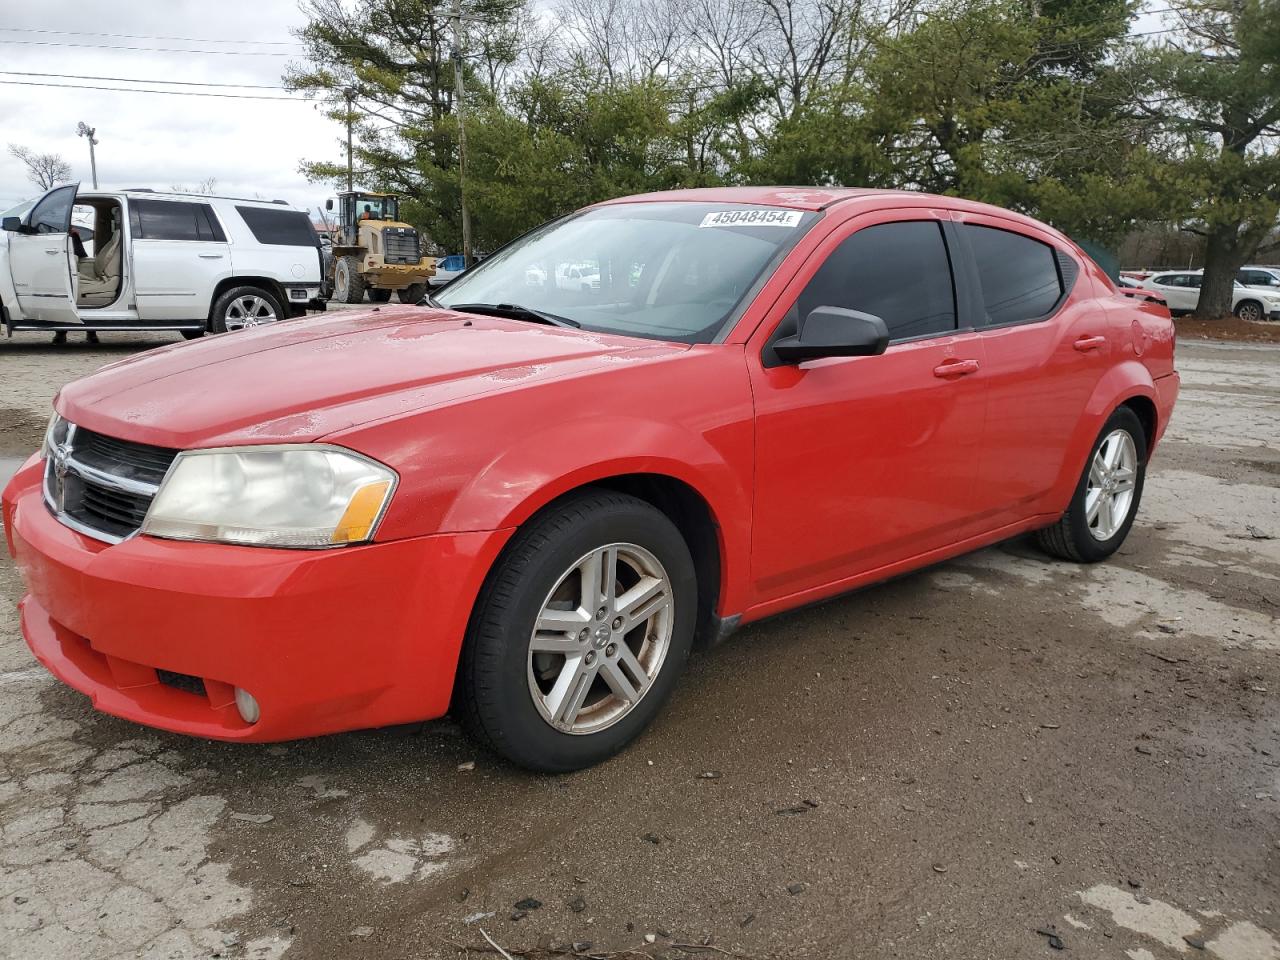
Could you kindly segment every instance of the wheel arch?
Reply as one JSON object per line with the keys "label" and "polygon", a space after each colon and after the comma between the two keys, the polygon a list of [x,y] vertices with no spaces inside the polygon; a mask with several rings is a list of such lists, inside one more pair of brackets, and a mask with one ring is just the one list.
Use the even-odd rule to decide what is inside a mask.
{"label": "wheel arch", "polygon": [[1156,404],[1151,395],[1139,393],[1133,395],[1121,402],[1118,406],[1126,406],[1133,410],[1142,425],[1146,442],[1145,456],[1149,458],[1154,449],[1159,424]]}
{"label": "wheel arch", "polygon": [[283,286],[278,280],[263,276],[244,276],[236,275],[221,279],[215,286],[209,303],[208,320],[211,325],[213,318],[214,308],[219,298],[229,290],[241,286],[256,286],[264,289],[272,294],[276,299],[283,313],[289,310],[290,304]]}
{"label": "wheel arch", "polygon": [[1234,315],[1239,316],[1243,307],[1248,304],[1252,304],[1257,307],[1262,318],[1265,319],[1267,314],[1266,306],[1259,298],[1251,296],[1246,296],[1236,303],[1232,311]]}
{"label": "wheel arch", "polygon": [[1126,406],[1132,409],[1147,430],[1147,456],[1152,452],[1158,429],[1157,392],[1149,370],[1142,362],[1131,358],[1115,365],[1099,379],[1065,447],[1059,474],[1046,504],[1046,512],[1059,512],[1066,509],[1076,488],[1087,457],[1103,425],[1116,409]]}

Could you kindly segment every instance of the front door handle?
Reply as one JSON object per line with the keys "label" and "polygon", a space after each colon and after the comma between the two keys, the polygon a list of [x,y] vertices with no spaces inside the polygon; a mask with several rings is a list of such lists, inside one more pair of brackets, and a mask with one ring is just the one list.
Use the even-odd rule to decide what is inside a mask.
{"label": "front door handle", "polygon": [[1076,350],[1082,352],[1086,352],[1098,349],[1104,346],[1107,341],[1105,336],[1085,336],[1076,340],[1073,345]]}
{"label": "front door handle", "polygon": [[977,372],[980,366],[976,359],[965,359],[963,360],[949,360],[935,367],[933,371],[935,377],[944,378],[967,375]]}
{"label": "front door handle", "polygon": [[62,250],[56,248],[54,249],[46,249],[45,253],[49,255],[57,255],[63,252]]}
{"label": "front door handle", "polygon": [[203,259],[222,259],[224,255],[215,253],[201,253],[197,255]]}

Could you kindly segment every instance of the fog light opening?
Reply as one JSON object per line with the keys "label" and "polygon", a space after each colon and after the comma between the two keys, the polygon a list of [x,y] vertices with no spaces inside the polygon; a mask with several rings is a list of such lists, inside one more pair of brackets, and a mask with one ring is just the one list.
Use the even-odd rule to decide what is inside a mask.
{"label": "fog light opening", "polygon": [[248,724],[256,723],[261,715],[259,705],[255,698],[244,689],[236,687],[234,693],[236,706],[243,720]]}

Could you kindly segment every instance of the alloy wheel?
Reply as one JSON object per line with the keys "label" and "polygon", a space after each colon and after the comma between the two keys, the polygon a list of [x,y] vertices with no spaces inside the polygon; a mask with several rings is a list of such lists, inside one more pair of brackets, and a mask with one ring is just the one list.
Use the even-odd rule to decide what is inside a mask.
{"label": "alloy wheel", "polygon": [[1238,315],[1240,319],[1251,322],[1256,322],[1262,320],[1262,312],[1260,308],[1256,303],[1250,302],[1246,302],[1238,307]]}
{"label": "alloy wheel", "polygon": [[1110,540],[1123,526],[1133,505],[1138,466],[1137,450],[1132,436],[1127,430],[1117,429],[1108,434],[1097,450],[1091,463],[1085,493],[1085,516],[1089,531],[1094,538],[1100,541]]}
{"label": "alloy wheel", "polygon": [[274,306],[264,298],[254,295],[245,295],[234,300],[228,305],[225,315],[225,327],[228,332],[276,322],[277,317]]}
{"label": "alloy wheel", "polygon": [[563,573],[543,603],[529,641],[528,680],[530,694],[542,718],[560,732],[577,735],[596,733],[616,724],[633,709],[652,686],[670,649],[673,627],[673,588],[666,570],[651,552],[633,543],[612,543],[587,553]]}

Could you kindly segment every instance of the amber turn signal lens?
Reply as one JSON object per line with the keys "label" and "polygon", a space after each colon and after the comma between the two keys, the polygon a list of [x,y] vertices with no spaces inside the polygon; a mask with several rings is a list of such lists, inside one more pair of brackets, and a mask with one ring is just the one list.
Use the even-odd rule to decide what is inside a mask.
{"label": "amber turn signal lens", "polygon": [[380,481],[363,486],[354,494],[333,533],[331,543],[338,544],[361,542],[368,538],[378,517],[390,486],[390,481]]}

